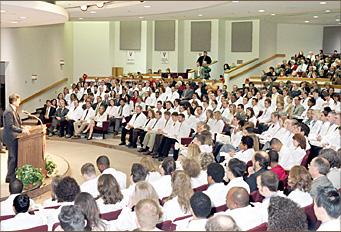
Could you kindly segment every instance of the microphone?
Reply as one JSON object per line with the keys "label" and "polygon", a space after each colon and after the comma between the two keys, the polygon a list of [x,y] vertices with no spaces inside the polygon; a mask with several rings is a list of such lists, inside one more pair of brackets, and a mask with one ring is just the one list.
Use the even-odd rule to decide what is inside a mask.
{"label": "microphone", "polygon": [[43,126],[43,121],[42,123],[41,119],[34,115],[33,115],[27,111],[23,110],[22,109],[22,113],[23,113],[30,117],[34,118],[38,120],[41,126]]}

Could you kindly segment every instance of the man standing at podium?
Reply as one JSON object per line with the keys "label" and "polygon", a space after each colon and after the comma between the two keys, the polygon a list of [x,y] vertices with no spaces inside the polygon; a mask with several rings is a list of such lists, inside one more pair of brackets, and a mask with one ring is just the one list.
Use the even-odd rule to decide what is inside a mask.
{"label": "man standing at podium", "polygon": [[16,178],[15,171],[17,167],[18,157],[18,141],[17,137],[19,133],[29,134],[28,128],[23,127],[21,120],[18,113],[18,109],[20,104],[20,96],[16,94],[11,94],[9,97],[9,106],[5,111],[3,115],[4,130],[3,131],[3,139],[8,149],[8,170],[6,178],[6,183],[10,182]]}

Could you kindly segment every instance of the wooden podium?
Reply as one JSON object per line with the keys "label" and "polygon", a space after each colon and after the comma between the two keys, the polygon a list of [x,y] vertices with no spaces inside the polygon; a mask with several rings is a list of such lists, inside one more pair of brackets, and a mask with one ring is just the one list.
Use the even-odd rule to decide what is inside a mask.
{"label": "wooden podium", "polygon": [[30,134],[19,134],[18,139],[18,167],[21,167],[26,164],[30,164],[36,168],[41,168],[43,175],[47,176],[46,175],[45,163],[44,156],[45,152],[46,136],[46,125],[41,125],[37,126],[32,126],[30,129]]}

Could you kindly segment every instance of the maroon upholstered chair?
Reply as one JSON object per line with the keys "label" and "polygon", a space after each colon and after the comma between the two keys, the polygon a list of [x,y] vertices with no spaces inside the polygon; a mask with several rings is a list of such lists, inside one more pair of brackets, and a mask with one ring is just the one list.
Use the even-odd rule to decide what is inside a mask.
{"label": "maroon upholstered chair", "polygon": [[208,185],[206,184],[204,185],[203,185],[193,189],[194,192],[202,192],[208,189]]}
{"label": "maroon upholstered chair", "polygon": [[306,154],[303,158],[300,165],[305,167],[308,168],[309,157],[310,155],[310,150],[306,151]]}
{"label": "maroon upholstered chair", "polygon": [[250,195],[250,201],[253,202],[262,202],[264,198],[259,192],[258,190],[251,192]]}
{"label": "maroon upholstered chair", "polygon": [[57,206],[52,206],[44,207],[44,209],[57,209],[61,206],[59,205],[55,205]]}
{"label": "maroon upholstered chair", "polygon": [[186,219],[192,217],[192,215],[184,215],[186,216],[179,217],[173,220],[173,222],[174,222]]}
{"label": "maroon upholstered chair", "polygon": [[3,215],[5,216],[0,216],[0,221],[3,221],[14,217],[16,215]]}
{"label": "maroon upholstered chair", "polygon": [[303,208],[305,213],[307,217],[308,226],[308,230],[314,230],[314,231],[319,227],[321,223],[316,217],[314,210],[314,203],[312,204],[307,206]]}
{"label": "maroon upholstered chair", "polygon": [[105,138],[105,134],[107,134],[108,133],[109,125],[110,124],[109,121],[105,121],[105,123],[104,121],[102,127],[98,127],[96,126],[94,127],[94,131],[92,132],[97,133],[101,133],[103,137],[104,140]]}
{"label": "maroon upholstered chair", "polygon": [[58,222],[56,223],[54,223],[52,227],[52,231],[56,231],[54,230],[61,224]]}
{"label": "maroon upholstered chair", "polygon": [[192,142],[193,138],[191,137],[187,137],[185,138],[181,138],[181,144],[184,145],[188,145]]}
{"label": "maroon upholstered chair", "polygon": [[248,231],[253,232],[260,232],[267,231],[268,224],[267,223],[263,223],[253,228],[248,230]]}
{"label": "maroon upholstered chair", "polygon": [[176,224],[172,223],[172,221],[170,220],[168,220],[157,224],[156,227],[161,230],[166,231],[175,231],[176,229]]}
{"label": "maroon upholstered chair", "polygon": [[118,210],[114,211],[101,214],[100,213],[100,218],[101,218],[108,221],[115,220],[117,219],[120,214],[122,210],[121,208],[120,210]]}
{"label": "maroon upholstered chair", "polygon": [[211,215],[212,215],[219,212],[223,212],[227,210],[228,209],[226,204],[216,207],[212,207],[211,211]]}
{"label": "maroon upholstered chair", "polygon": [[35,227],[22,230],[16,230],[19,232],[47,232],[48,230],[48,226],[46,225],[43,225]]}

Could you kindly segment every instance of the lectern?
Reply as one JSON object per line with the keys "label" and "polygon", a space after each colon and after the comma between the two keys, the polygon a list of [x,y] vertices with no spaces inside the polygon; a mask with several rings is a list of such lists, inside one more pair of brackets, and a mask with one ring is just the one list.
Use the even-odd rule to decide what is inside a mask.
{"label": "lectern", "polygon": [[43,174],[46,175],[45,163],[44,156],[45,152],[46,136],[46,125],[40,125],[38,126],[31,126],[29,134],[19,134],[18,139],[18,167],[21,167],[26,164],[30,164],[36,168],[41,168]]}

